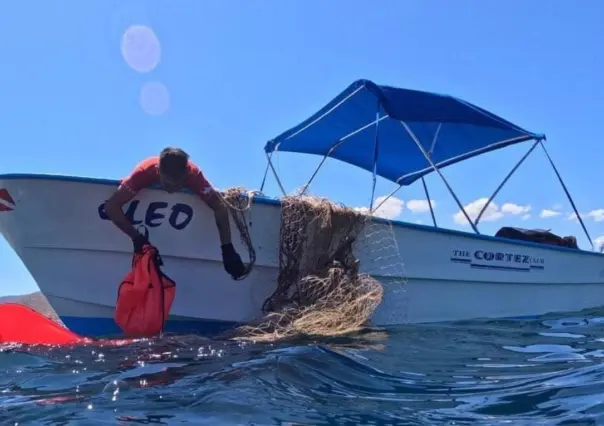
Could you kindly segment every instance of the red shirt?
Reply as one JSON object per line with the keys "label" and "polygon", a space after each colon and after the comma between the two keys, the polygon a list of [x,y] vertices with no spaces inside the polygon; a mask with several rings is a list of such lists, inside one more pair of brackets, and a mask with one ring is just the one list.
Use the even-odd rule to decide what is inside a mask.
{"label": "red shirt", "polygon": [[[138,164],[130,175],[122,180],[119,187],[120,190],[125,190],[134,195],[143,189],[160,182],[159,165],[159,157],[157,156],[145,159]],[[214,191],[212,185],[207,181],[199,167],[189,161],[187,167],[187,175],[184,186],[203,199],[207,201]]]}

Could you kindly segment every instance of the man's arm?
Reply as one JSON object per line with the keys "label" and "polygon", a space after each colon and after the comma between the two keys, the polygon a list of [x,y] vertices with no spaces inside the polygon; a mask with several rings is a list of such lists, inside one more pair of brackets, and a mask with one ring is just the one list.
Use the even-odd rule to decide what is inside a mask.
{"label": "man's arm", "polygon": [[220,238],[222,258],[225,270],[229,274],[235,279],[238,279],[246,273],[246,269],[239,255],[234,248],[231,239],[229,213],[228,208],[220,195],[204,177],[201,171],[198,169],[193,171],[192,178],[189,182],[189,186],[214,212],[216,222]]}
{"label": "man's arm", "polygon": [[109,218],[118,228],[132,239],[136,238],[140,235],[125,215],[122,209],[123,205],[129,201],[143,188],[151,184],[152,178],[149,171],[144,162],[141,162],[134,170],[131,174],[122,181],[118,188],[107,201],[105,205],[105,210]]}
{"label": "man's arm", "polygon": [[206,203],[214,212],[215,219],[219,234],[221,245],[223,246],[232,242],[231,239],[229,213],[227,208],[220,196],[213,186],[207,181],[200,169],[194,166],[192,172],[189,182],[189,186],[192,191],[200,197],[202,201]]}
{"label": "man's arm", "polygon": [[118,228],[132,239],[138,236],[139,234],[123,212],[122,207],[123,205],[133,198],[133,194],[121,187],[112,194],[105,204],[105,211],[110,219]]}
{"label": "man's arm", "polygon": [[223,245],[231,243],[231,237],[230,226],[229,213],[226,207],[215,190],[213,189],[211,193],[202,198],[206,203],[214,212],[215,219],[219,234],[221,245]]}

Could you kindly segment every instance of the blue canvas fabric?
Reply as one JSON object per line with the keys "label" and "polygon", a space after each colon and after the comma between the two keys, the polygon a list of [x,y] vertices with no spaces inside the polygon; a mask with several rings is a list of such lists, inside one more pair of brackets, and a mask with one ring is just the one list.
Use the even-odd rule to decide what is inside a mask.
{"label": "blue canvas fabric", "polygon": [[[478,155],[513,144],[533,139],[545,139],[544,135],[530,132],[490,112],[455,97],[422,91],[375,85],[372,81],[363,79],[356,81],[308,119],[271,140],[265,146],[265,152],[281,151],[314,154],[337,159],[371,172],[376,164],[376,174],[401,185],[409,185],[422,176],[433,171],[429,163],[401,122],[408,126],[436,165],[441,168]],[[433,145],[436,133],[438,137]]]}

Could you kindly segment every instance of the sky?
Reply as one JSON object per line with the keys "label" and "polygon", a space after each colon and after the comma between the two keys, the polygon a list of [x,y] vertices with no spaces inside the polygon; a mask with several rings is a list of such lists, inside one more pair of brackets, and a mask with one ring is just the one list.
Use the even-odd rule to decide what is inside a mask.
{"label": "sky", "polygon": [[[59,0],[51,2],[6,0],[0,15],[0,173],[53,173],[118,179],[128,174],[137,162],[169,145],[183,147],[218,189],[240,186],[259,190],[266,164],[264,142],[304,120],[359,77],[376,83],[449,94],[469,101],[531,131],[548,135],[546,145],[597,245],[604,242],[604,202],[597,177],[604,155],[600,133],[604,92],[604,3],[597,0],[569,1],[392,0],[370,1],[233,1]],[[502,226],[551,229],[557,235],[576,235],[581,248],[591,248],[543,151],[538,147],[494,199],[478,226],[482,233],[493,234]],[[471,215],[475,214],[530,146],[525,142],[445,168],[443,173]],[[372,174],[330,159],[313,182],[311,192],[362,209],[370,204]],[[432,224],[420,180],[385,203],[377,214],[399,220]],[[5,240],[0,239],[0,294],[25,294],[38,287]],[[439,176],[433,173],[426,178],[439,227],[471,231]],[[288,192],[306,183],[321,159],[317,156],[280,153],[275,163]],[[375,196],[384,196],[397,186],[379,178]],[[269,177],[265,190],[268,195],[280,195],[274,180]]]}

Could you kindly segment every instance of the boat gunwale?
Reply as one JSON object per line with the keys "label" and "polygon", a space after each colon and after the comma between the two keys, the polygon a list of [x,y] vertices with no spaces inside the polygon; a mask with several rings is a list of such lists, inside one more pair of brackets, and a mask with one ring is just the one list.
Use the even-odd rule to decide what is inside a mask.
{"label": "boat gunwale", "polygon": [[[478,234],[451,229],[437,227],[429,225],[417,224],[399,220],[379,218],[374,216],[372,220],[377,223],[391,224],[395,227],[426,231],[431,232],[462,237],[471,239],[505,243],[514,245],[582,255],[587,255],[596,256],[604,258],[604,253],[585,250],[581,248],[577,249],[538,243],[527,241],[517,240],[483,234]],[[0,175],[0,181],[5,180],[43,180],[98,184],[111,186],[115,186],[119,185],[120,179],[89,177],[58,174],[30,173],[6,173]],[[253,201],[262,204],[281,206],[281,200],[258,194],[253,196]],[[192,194],[192,192],[186,189],[181,189],[178,193],[185,193]],[[158,185],[154,185],[148,189],[158,190],[162,190]]]}

